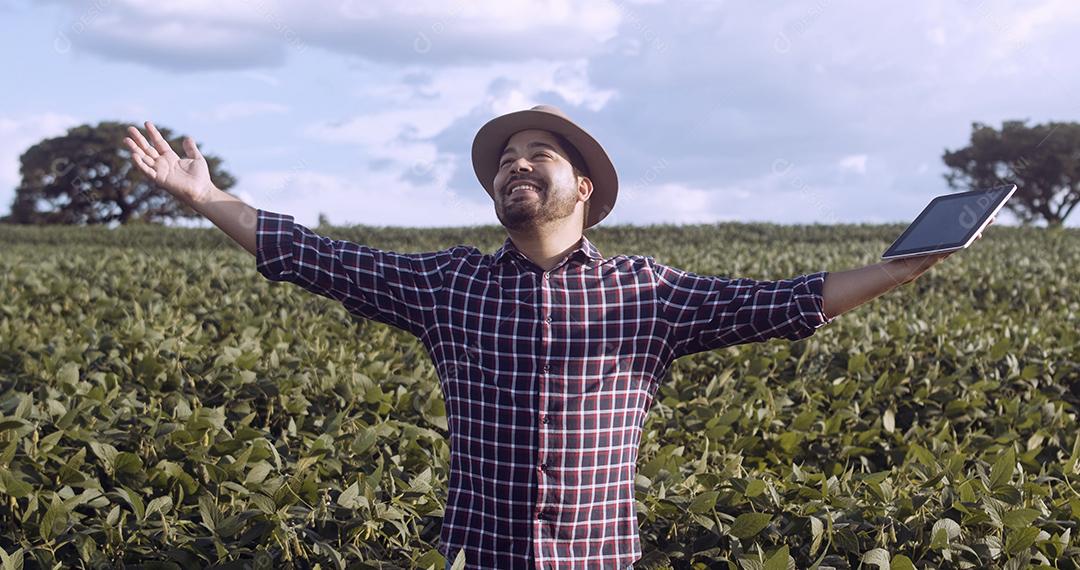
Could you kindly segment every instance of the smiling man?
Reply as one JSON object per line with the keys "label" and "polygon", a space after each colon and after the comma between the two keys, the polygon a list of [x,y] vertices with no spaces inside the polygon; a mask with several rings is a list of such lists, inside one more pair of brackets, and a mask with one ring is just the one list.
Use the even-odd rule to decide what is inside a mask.
{"label": "smiling man", "polygon": [[257,270],[269,280],[289,282],[342,303],[351,313],[409,331],[422,342],[436,366],[448,416],[451,462],[440,549],[450,561],[463,548],[468,568],[627,569],[641,556],[634,497],[636,463],[643,423],[658,387],[672,363],[680,357],[741,343],[806,338],[834,317],[916,277],[950,254],[895,260],[845,272],[817,272],[774,281],[699,275],[638,255],[604,256],[582,232],[600,222],[615,205],[618,187],[616,171],[601,145],[557,108],[541,106],[497,117],[480,128],[472,144],[473,167],[509,237],[491,255],[464,245],[427,253],[397,253],[317,235],[288,215],[254,208],[211,185],[205,161],[191,139],[184,140],[185,159],[171,150],[151,123],[146,124],[152,145],[132,126],[127,144],[134,164],[168,191],[203,214],[255,256]]}

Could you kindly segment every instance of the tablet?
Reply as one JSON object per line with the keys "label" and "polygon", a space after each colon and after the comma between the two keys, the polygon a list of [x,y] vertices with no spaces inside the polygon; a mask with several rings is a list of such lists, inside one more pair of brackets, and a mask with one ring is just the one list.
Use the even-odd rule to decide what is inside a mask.
{"label": "tablet", "polygon": [[1016,190],[1016,185],[1004,185],[991,188],[939,196],[933,199],[882,255],[882,259],[897,259],[952,251],[968,247]]}

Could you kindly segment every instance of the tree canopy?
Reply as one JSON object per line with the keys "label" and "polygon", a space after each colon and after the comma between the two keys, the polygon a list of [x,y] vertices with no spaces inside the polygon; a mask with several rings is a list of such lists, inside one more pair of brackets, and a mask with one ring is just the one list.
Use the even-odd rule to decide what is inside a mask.
{"label": "tree canopy", "polygon": [[944,152],[943,162],[952,170],[944,175],[951,189],[961,191],[996,186],[1006,183],[1017,184],[1017,191],[1005,206],[1027,225],[1042,219],[1050,226],[1060,226],[1080,201],[1080,124],[1073,122],[1053,122],[1029,126],[1026,121],[1004,121],[1000,130],[977,122],[973,123],[970,144],[957,150]]}
{"label": "tree canopy", "polygon": [[[86,124],[71,128],[64,135],[43,140],[27,149],[20,157],[21,180],[11,207],[11,213],[0,221],[23,224],[105,224],[117,222],[122,224],[137,221],[159,223],[172,219],[199,217],[198,213],[160,188],[131,165],[130,152],[123,143],[128,123],[106,121],[94,126]],[[204,153],[214,185],[224,191],[236,184],[235,178],[221,168],[222,159]],[[169,145],[182,154],[182,135],[173,136],[169,128],[157,127]]]}

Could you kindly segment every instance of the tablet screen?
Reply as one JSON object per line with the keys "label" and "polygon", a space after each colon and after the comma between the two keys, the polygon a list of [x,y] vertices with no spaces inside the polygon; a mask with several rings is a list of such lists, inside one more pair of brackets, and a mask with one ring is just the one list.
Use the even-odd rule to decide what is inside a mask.
{"label": "tablet screen", "polygon": [[901,255],[906,253],[927,252],[963,247],[982,226],[984,222],[996,212],[1016,187],[1012,185],[942,196],[934,199],[886,252],[885,256]]}

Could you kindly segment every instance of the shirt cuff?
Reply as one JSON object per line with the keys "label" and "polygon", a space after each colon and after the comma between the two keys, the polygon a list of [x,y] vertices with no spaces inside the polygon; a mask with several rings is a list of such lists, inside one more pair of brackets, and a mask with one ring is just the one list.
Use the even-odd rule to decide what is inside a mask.
{"label": "shirt cuff", "polygon": [[260,274],[272,281],[286,281],[292,276],[292,261],[294,216],[257,209],[256,240],[256,267]]}
{"label": "shirt cuff", "polygon": [[825,278],[828,272],[823,271],[805,275],[802,283],[798,288],[796,300],[803,324],[808,328],[807,332],[811,332],[832,321],[834,318],[828,318],[823,311],[824,299],[823,291]]}

